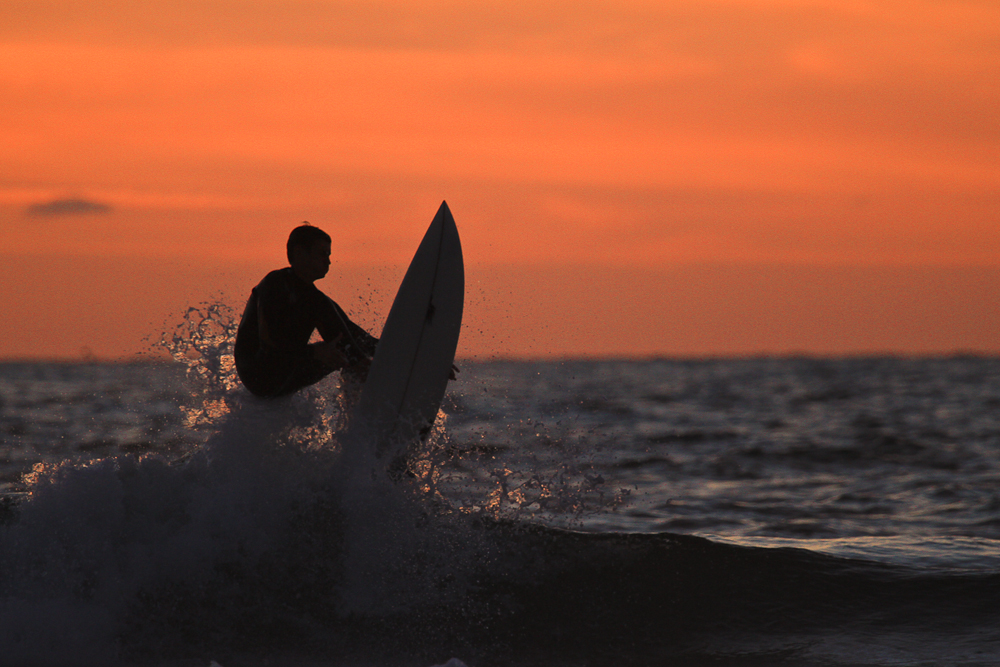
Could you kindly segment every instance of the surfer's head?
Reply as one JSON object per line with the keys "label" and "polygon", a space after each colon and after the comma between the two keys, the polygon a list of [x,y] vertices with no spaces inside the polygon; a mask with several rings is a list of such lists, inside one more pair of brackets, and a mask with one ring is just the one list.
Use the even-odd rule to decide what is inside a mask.
{"label": "surfer's head", "polygon": [[293,270],[298,276],[307,281],[312,282],[325,276],[330,266],[331,238],[327,233],[317,227],[312,226],[307,223],[294,228],[289,236],[286,247],[287,258]]}
{"label": "surfer's head", "polygon": [[295,249],[303,249],[308,251],[312,246],[318,243],[322,243],[331,244],[332,241],[330,236],[320,228],[313,226],[307,222],[293,229],[288,238],[286,246],[286,250],[288,261],[292,264]]}

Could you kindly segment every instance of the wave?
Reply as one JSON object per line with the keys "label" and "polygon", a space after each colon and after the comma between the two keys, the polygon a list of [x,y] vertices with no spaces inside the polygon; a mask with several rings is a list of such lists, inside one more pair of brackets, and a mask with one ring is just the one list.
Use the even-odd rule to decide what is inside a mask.
{"label": "wave", "polygon": [[0,535],[0,664],[158,664],[170,660],[216,659],[222,664],[293,664],[302,660],[331,664],[435,664],[455,655],[472,665],[645,663],[652,660],[675,664],[871,664],[961,656],[986,662],[998,659],[1000,574],[905,567],[793,548],[742,546],[677,534],[590,533],[461,511],[416,483],[393,484],[364,466],[346,465],[338,447],[317,439],[316,429],[331,418],[327,408],[304,396],[274,403],[250,401],[233,409],[204,447],[179,463],[155,454],[36,469],[29,496]]}
{"label": "wave", "polygon": [[[174,358],[189,361],[188,375],[198,386],[184,395],[183,423],[171,424],[167,440],[184,447],[119,448],[132,453],[83,463],[39,464],[26,479],[23,495],[0,506],[0,665],[51,665],[392,665],[425,667],[458,655],[466,665],[824,665],[1000,664],[1000,582],[988,537],[934,532],[938,540],[967,540],[921,552],[919,534],[896,536],[907,555],[878,558],[892,539],[828,529],[850,512],[878,512],[887,497],[907,492],[925,477],[904,476],[901,484],[825,493],[823,484],[901,461],[907,471],[948,470],[953,438],[932,431],[889,429],[872,418],[845,420],[847,436],[818,447],[803,446],[827,432],[809,427],[801,439],[748,439],[741,424],[717,419],[641,422],[637,446],[615,429],[646,405],[632,396],[646,396],[658,411],[670,392],[625,392],[612,400],[581,401],[599,391],[546,392],[537,415],[516,394],[530,385],[505,365],[509,385],[487,400],[470,391],[460,398],[452,421],[410,460],[409,474],[391,483],[370,460],[346,459],[335,436],[341,419],[335,387],[325,386],[279,401],[258,401],[234,388],[230,359],[218,346],[228,338],[224,316],[193,310],[169,341]],[[631,507],[602,523],[599,515],[579,516],[623,501],[586,462],[604,462],[603,470],[670,483],[667,507]],[[779,524],[760,539],[733,532],[728,538],[619,530],[635,518],[668,531],[709,532],[723,520]],[[603,364],[552,370],[561,382],[605,371]],[[993,469],[963,460],[966,484],[975,472],[986,489]],[[494,427],[490,414],[507,410],[520,420]],[[657,376],[631,372],[629,381],[668,386]],[[727,495],[711,484],[737,479],[739,494]],[[821,487],[817,497],[781,488],[790,484]],[[932,479],[935,497],[964,489]],[[826,476],[783,474],[817,468]],[[775,418],[761,432],[788,427]],[[573,410],[550,410],[558,397]],[[988,521],[996,506],[975,516]]]}

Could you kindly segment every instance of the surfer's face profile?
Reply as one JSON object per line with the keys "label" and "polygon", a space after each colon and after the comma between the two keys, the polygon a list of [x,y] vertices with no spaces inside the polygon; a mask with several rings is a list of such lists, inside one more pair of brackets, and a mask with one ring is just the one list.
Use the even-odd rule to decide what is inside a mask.
{"label": "surfer's face profile", "polygon": [[297,247],[292,256],[292,268],[299,277],[309,282],[313,282],[326,276],[330,266],[331,246],[329,242],[319,241],[305,247]]}

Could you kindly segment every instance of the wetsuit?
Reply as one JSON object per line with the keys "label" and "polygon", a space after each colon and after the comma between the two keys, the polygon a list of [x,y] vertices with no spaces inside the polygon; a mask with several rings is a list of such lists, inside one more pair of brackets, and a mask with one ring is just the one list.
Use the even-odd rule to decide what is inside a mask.
{"label": "wetsuit", "polygon": [[311,283],[301,279],[289,267],[271,272],[254,288],[245,308],[238,330],[234,350],[236,366],[239,377],[248,390],[261,397],[274,397],[287,395],[316,382],[339,368],[321,363],[315,355],[315,349],[309,342],[314,331],[319,330],[325,341],[338,339],[337,347],[348,359],[346,366],[350,367],[373,355],[377,340],[351,321],[343,310]]}

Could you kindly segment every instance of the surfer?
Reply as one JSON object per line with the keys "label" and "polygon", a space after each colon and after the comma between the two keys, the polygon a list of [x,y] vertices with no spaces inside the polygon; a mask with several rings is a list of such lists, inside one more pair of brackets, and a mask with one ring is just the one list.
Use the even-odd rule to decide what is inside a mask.
{"label": "surfer", "polygon": [[[285,248],[290,266],[270,272],[252,291],[239,324],[234,350],[237,373],[245,387],[256,396],[268,398],[288,395],[319,381],[338,369],[352,385],[363,383],[378,340],[348,318],[344,310],[313,284],[326,275],[330,266],[331,237],[319,228],[305,223],[291,231]],[[309,342],[314,331],[319,331],[322,342]]]}

